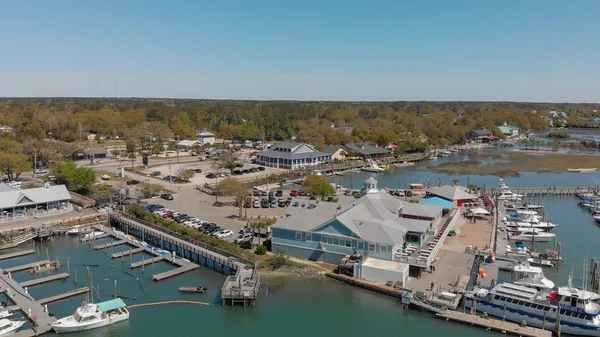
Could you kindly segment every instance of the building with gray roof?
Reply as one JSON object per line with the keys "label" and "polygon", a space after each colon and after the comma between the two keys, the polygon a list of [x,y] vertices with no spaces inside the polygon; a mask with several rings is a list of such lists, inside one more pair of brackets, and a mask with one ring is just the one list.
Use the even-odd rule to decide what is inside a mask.
{"label": "building with gray roof", "polygon": [[312,166],[325,163],[329,163],[331,160],[331,154],[330,154],[316,150],[312,145],[306,143],[290,142],[279,142],[274,144],[267,150],[259,153],[257,159],[257,163],[266,166],[281,168],[294,169],[306,166]]}
{"label": "building with gray roof", "polygon": [[465,201],[472,201],[477,199],[477,197],[467,192],[463,187],[459,186],[455,186],[445,185],[433,189],[427,192],[427,195],[434,196],[453,202],[454,205],[460,208]]}
{"label": "building with gray roof", "polygon": [[286,254],[312,260],[320,260],[336,264],[346,255],[359,251],[373,258],[391,261],[393,256],[392,252],[405,243],[422,244],[435,231],[444,207],[433,205],[419,205],[400,200],[376,188],[377,183],[373,178],[366,180],[363,196],[358,199],[347,197],[341,198],[336,202],[326,202],[313,200],[293,199],[285,212],[285,216],[272,225],[272,251],[284,251]]}
{"label": "building with gray roof", "polygon": [[378,147],[376,144],[369,142],[358,142],[356,143],[347,143],[343,145],[344,149],[351,155],[358,155],[362,157],[374,157],[387,155],[391,154],[391,150],[382,147]]}
{"label": "building with gray roof", "polygon": [[70,200],[72,197],[64,185],[51,185],[47,182],[44,187],[25,189],[16,189],[4,183],[0,183],[0,211],[1,213],[0,220],[10,220],[10,218],[16,218],[21,215],[71,209]]}

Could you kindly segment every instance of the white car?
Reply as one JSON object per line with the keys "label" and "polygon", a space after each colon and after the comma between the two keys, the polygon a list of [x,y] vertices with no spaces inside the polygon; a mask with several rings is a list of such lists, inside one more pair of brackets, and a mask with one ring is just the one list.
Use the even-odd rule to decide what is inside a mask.
{"label": "white car", "polygon": [[34,173],[37,174],[44,174],[48,172],[47,170],[42,168],[37,168],[39,169],[35,169]]}
{"label": "white car", "polygon": [[234,243],[239,244],[243,242],[250,241],[251,241],[253,237],[252,233],[245,233],[247,234],[243,234],[239,235],[235,240],[234,238]]}
{"label": "white car", "polygon": [[220,239],[222,239],[230,236],[233,235],[233,232],[230,230],[225,229],[218,232],[215,236]]}

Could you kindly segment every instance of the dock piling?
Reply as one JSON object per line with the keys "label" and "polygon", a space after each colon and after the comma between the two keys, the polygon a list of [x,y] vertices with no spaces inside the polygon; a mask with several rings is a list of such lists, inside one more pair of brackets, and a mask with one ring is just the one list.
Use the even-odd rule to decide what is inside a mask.
{"label": "dock piling", "polygon": [[152,260],[152,276],[153,278],[155,273],[154,272],[154,260]]}
{"label": "dock piling", "polygon": [[48,247],[46,247],[46,250],[47,260],[51,260],[49,258],[49,254]]}
{"label": "dock piling", "polygon": [[117,280],[114,280],[114,298],[117,298]]}
{"label": "dock piling", "polygon": [[70,276],[70,259],[68,256],[66,259],[67,263],[67,267],[68,271],[67,271],[69,274]]}
{"label": "dock piling", "polygon": [[76,267],[74,270],[75,279],[76,287],[78,286],[78,281]]}
{"label": "dock piling", "polygon": [[24,287],[24,290],[27,295],[28,293],[28,287]]}
{"label": "dock piling", "polygon": [[36,247],[36,249],[38,260],[40,257],[39,247]]}

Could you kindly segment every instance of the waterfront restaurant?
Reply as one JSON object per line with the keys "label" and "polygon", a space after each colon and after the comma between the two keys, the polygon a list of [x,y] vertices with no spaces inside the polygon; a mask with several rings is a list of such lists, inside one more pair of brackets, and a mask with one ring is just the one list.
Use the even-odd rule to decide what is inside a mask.
{"label": "waterfront restaurant", "polygon": [[473,202],[477,200],[476,196],[472,195],[465,191],[464,187],[458,186],[454,186],[446,185],[434,189],[427,192],[427,196],[437,197],[452,202],[454,206],[458,207],[462,207],[465,202]]}
{"label": "waterfront restaurant", "polygon": [[312,166],[331,162],[331,154],[318,151],[311,145],[306,143],[288,142],[279,142],[274,144],[267,150],[259,153],[257,159],[257,163],[266,166],[279,168],[294,169],[306,166]]}
{"label": "waterfront restaurant", "polygon": [[[393,252],[401,249],[404,244],[412,243],[420,246],[435,232],[438,222],[402,217],[404,202],[376,188],[376,183],[370,179],[365,182],[361,198],[357,199],[347,196],[340,196],[338,202],[329,202],[298,199],[293,200],[285,211],[286,215],[271,226],[272,232],[272,251],[281,251],[286,254],[315,261],[319,260],[337,265],[345,255],[350,255],[357,251],[368,257],[393,262]],[[419,205],[424,208],[431,207],[427,212],[429,216],[441,214],[443,207],[435,206]]]}
{"label": "waterfront restaurant", "polygon": [[47,182],[43,187],[17,190],[5,183],[0,183],[0,221],[6,221],[26,219],[27,215],[41,216],[67,212],[73,209],[70,203],[71,196],[64,185],[51,185]]}

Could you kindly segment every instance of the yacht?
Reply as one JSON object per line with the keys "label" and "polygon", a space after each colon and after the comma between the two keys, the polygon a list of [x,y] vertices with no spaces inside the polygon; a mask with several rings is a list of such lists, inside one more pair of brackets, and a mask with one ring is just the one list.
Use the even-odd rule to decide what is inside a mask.
{"label": "yacht", "polygon": [[593,219],[597,222],[595,223],[600,223],[600,210],[596,210],[592,212]]}
{"label": "yacht", "polygon": [[75,310],[74,314],[55,321],[52,325],[52,327],[56,333],[64,333],[88,330],[112,324],[129,319],[129,312],[126,308],[126,304],[119,297],[108,301],[95,304],[91,303],[83,302],[81,306]]}
{"label": "yacht", "polygon": [[3,336],[12,334],[22,326],[25,322],[26,321],[12,321],[8,319],[4,318],[3,318],[1,319],[0,320],[0,336]]}
{"label": "yacht", "polygon": [[520,201],[523,196],[512,192],[509,188],[505,183],[503,179],[500,179],[499,186],[499,191],[498,200],[499,200]]}
{"label": "yacht", "polygon": [[531,222],[508,222],[506,226],[510,229],[521,228],[536,229],[542,231],[549,232],[553,229],[558,226],[558,225],[547,222],[541,222],[537,223]]}
{"label": "yacht", "polygon": [[509,240],[528,241],[528,242],[532,241],[537,242],[547,242],[552,241],[555,237],[554,233],[545,232],[538,229],[532,228],[517,228],[513,230],[508,231],[513,233],[509,236]]}
{"label": "yacht", "polygon": [[521,264],[516,264],[512,271],[512,282],[515,284],[528,287],[533,288],[540,290],[544,289],[549,290],[553,289],[555,285],[552,281],[546,278],[542,270],[542,268],[538,267]]}
{"label": "yacht", "polygon": [[539,213],[539,212],[543,211],[543,206],[541,205],[527,204],[526,202],[518,201],[509,201],[505,203],[505,209],[508,211],[517,211],[522,210],[535,211]]}
{"label": "yacht", "polygon": [[2,319],[12,316],[13,314],[10,310],[6,310],[1,312],[0,313],[0,319]]}
{"label": "yacht", "polygon": [[379,173],[384,171],[384,169],[380,167],[379,166],[375,161],[371,159],[367,159],[368,166],[361,169],[364,171],[370,172]]}
{"label": "yacht", "polygon": [[90,240],[98,237],[105,234],[104,232],[100,231],[94,231],[84,235],[81,240]]}
{"label": "yacht", "polygon": [[554,331],[557,327],[556,321],[559,314],[560,329],[562,333],[579,336],[600,336],[600,305],[593,301],[597,294],[571,287],[571,278],[568,287],[561,287],[555,291],[539,290],[510,283],[501,283],[490,289],[476,287],[465,295],[465,307],[476,311],[517,323],[525,322],[529,326]]}
{"label": "yacht", "polygon": [[80,225],[76,225],[66,232],[67,235],[80,235],[82,231]]}

